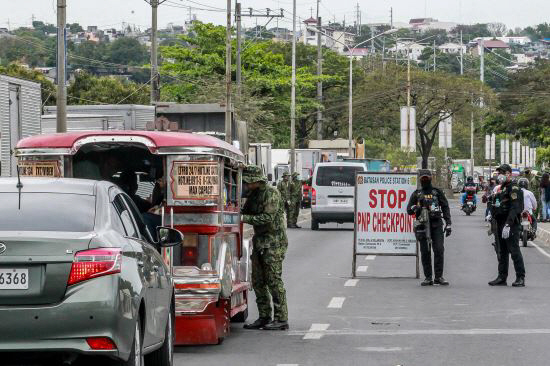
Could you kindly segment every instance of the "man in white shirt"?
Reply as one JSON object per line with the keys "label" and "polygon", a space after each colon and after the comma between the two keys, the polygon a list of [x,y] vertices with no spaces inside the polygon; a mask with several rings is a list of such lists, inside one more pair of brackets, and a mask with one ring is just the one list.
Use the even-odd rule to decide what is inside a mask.
{"label": "man in white shirt", "polygon": [[537,208],[537,202],[533,192],[528,190],[529,185],[529,181],[525,178],[521,178],[518,182],[518,186],[522,189],[524,196],[524,211],[528,211],[531,216],[532,220],[532,225],[535,233],[537,229],[537,223],[536,218],[533,214]]}

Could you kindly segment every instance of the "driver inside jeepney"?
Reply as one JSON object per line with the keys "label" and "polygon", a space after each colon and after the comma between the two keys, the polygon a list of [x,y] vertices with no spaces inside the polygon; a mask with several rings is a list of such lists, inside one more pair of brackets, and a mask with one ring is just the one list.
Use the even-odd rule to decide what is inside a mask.
{"label": "driver inside jeepney", "polygon": [[129,144],[125,145],[111,145],[107,143],[84,145],[73,158],[73,178],[104,180],[117,184],[134,202],[152,236],[156,241],[156,228],[161,225],[160,209],[165,200],[166,194],[164,180],[163,157],[151,154],[148,149],[138,145]]}

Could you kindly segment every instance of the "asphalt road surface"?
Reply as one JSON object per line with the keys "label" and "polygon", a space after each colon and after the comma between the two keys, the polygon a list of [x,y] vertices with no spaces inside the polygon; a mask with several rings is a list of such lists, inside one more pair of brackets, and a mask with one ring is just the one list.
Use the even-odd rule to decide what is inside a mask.
{"label": "asphalt road surface", "polygon": [[[446,240],[445,276],[452,284],[448,287],[420,287],[420,280],[415,279],[415,259],[406,257],[360,257],[357,264],[365,270],[358,281],[350,281],[353,233],[352,225],[321,225],[321,230],[313,233],[306,222],[301,230],[288,230],[290,244],[284,267],[291,330],[286,332],[248,331],[234,323],[231,336],[220,346],[177,348],[176,365],[351,365],[418,366],[513,365],[548,365],[550,361],[550,259],[532,245],[522,249],[527,269],[526,288],[501,287],[492,289],[486,283],[496,277],[497,263],[481,210],[466,218],[453,201],[453,235]],[[256,320],[257,314],[253,303],[249,321]],[[512,267],[508,283],[516,279]]]}
{"label": "asphalt road surface", "polygon": [[[302,222],[304,228],[288,230],[290,245],[284,265],[284,274],[289,304],[290,331],[249,331],[242,329],[242,324],[233,324],[232,333],[221,346],[177,347],[175,365],[219,366],[262,365],[334,365],[403,366],[527,365],[548,365],[550,356],[550,260],[549,249],[537,248],[531,243],[528,248],[522,248],[527,269],[526,288],[503,287],[491,288],[486,283],[496,277],[496,255],[491,245],[481,210],[468,218],[457,209],[453,201],[453,235],[446,240],[445,276],[452,284],[448,287],[420,287],[420,280],[415,278],[415,259],[408,257],[359,257],[358,262],[361,278],[350,281],[353,233],[352,225],[321,225],[321,231],[309,231],[309,222]],[[249,321],[257,318],[256,304],[252,302]],[[516,278],[511,267],[509,284]]]}

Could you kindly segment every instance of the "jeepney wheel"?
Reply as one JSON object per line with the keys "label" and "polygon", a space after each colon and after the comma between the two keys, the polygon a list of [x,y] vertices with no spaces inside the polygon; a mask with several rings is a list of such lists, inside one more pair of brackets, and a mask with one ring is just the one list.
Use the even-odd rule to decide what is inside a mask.
{"label": "jeepney wheel", "polygon": [[246,321],[248,317],[248,308],[243,311],[236,314],[231,318],[231,322],[241,323]]}

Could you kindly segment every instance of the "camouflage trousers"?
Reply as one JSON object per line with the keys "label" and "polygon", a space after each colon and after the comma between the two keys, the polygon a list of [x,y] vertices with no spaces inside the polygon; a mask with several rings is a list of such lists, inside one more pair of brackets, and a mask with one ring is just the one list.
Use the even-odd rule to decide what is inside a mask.
{"label": "camouflage trousers", "polygon": [[296,225],[298,220],[300,210],[300,206],[301,202],[299,201],[291,201],[289,206],[287,222],[291,225]]}
{"label": "camouflage trousers", "polygon": [[288,321],[288,315],[286,293],[282,277],[282,266],[286,251],[286,246],[274,249],[264,249],[262,250],[254,249],[251,257],[252,261],[252,285],[255,292],[257,305],[260,318],[271,318],[272,312],[272,307],[271,302],[273,302],[274,315],[273,319],[281,321]]}

